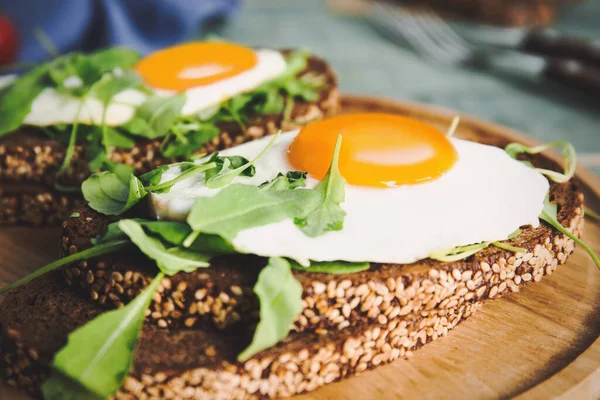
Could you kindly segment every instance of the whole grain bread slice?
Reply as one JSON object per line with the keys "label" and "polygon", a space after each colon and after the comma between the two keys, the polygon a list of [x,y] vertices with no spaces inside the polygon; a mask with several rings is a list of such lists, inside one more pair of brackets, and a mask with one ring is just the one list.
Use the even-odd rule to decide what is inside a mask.
{"label": "whole grain bread slice", "polygon": [[[424,311],[442,314],[446,309],[518,291],[520,286],[538,281],[564,263],[574,247],[573,241],[542,222],[537,228],[523,226],[521,234],[507,243],[513,246],[525,248],[527,252],[514,252],[491,246],[465,259],[453,262],[441,262],[429,259],[406,265],[390,264],[372,264],[369,270],[357,273],[337,275],[294,271],[294,275],[303,287],[303,313],[297,317],[293,327],[294,331],[344,328],[376,323],[384,325],[396,317],[420,313]],[[228,256],[215,259],[210,268],[198,270],[192,273],[180,273],[163,280],[151,306],[148,320],[160,327],[200,327],[204,329],[224,329],[241,320],[251,323],[257,318],[258,304],[252,290],[258,274],[266,261],[258,257],[246,256]],[[65,282],[93,301],[108,307],[118,307],[129,301],[142,291],[157,273],[156,265],[135,249],[128,252],[91,260],[84,260],[63,270]],[[101,215],[85,207],[78,211],[79,216],[67,220],[63,225],[62,252],[72,254],[90,246],[90,239],[102,233],[114,218]],[[559,206],[558,219],[573,234],[581,235],[583,227],[583,198],[577,180],[562,184],[551,183],[550,196]],[[539,156],[534,162],[547,166]]]}
{"label": "whole grain bread slice", "polygon": [[[65,144],[50,138],[40,130],[30,127],[25,127],[17,131],[0,138],[0,196],[4,205],[0,209],[0,224],[26,223],[35,225],[50,224],[66,218],[70,212],[65,210],[63,198],[64,194],[55,190],[56,173],[60,166],[64,157],[66,148]],[[297,128],[308,122],[337,114],[340,109],[340,97],[335,73],[329,64],[319,57],[310,56],[306,69],[300,72],[299,76],[309,74],[323,77],[324,84],[319,90],[319,97],[315,102],[295,101],[289,120],[280,114],[248,116],[244,131],[237,123],[227,122],[219,123],[221,133],[196,153],[213,152],[276,132],[280,129],[285,131]],[[133,166],[139,174],[160,166],[179,160],[164,158],[159,151],[160,140],[139,139],[132,149],[113,149],[108,155],[112,161]],[[69,168],[61,177],[58,183],[68,186],[77,186],[90,175],[84,145],[77,145]],[[42,184],[44,189],[38,191],[39,196],[32,196],[26,185]],[[71,193],[70,197],[74,199],[82,198]],[[291,50],[282,50],[285,55]]]}
{"label": "whole grain bread slice", "polygon": [[[248,399],[284,397],[311,390],[328,383],[336,381],[406,356],[423,345],[445,335],[461,321],[475,312],[480,306],[479,301],[447,308],[443,316],[426,311],[392,319],[385,324],[366,326],[354,330],[295,333],[274,347],[260,353],[245,362],[236,362],[236,355],[250,342],[250,334],[242,330],[228,333],[206,331],[195,329],[161,329],[151,324],[145,325],[136,350],[134,365],[120,392],[115,395],[115,399],[138,399],[151,398],[174,399],[186,398],[201,399]],[[40,398],[40,385],[47,376],[53,355],[66,343],[68,334],[100,313],[102,309],[67,288],[56,273],[39,279],[11,292],[0,306],[0,371],[4,380],[14,386],[23,388]]]}

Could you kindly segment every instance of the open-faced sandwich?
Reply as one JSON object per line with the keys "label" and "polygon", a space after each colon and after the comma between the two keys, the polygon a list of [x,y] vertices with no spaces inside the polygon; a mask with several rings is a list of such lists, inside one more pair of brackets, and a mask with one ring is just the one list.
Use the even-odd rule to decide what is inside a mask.
{"label": "open-faced sandwich", "polygon": [[[368,113],[339,116],[310,124],[300,130],[263,138],[190,161],[161,166],[142,175],[121,176],[112,172],[96,173],[83,182],[82,191],[90,206],[78,210],[63,224],[62,257],[1,291],[10,291],[0,306],[1,371],[6,381],[47,399],[90,398],[144,399],[149,398],[239,399],[284,397],[307,391],[397,359],[442,336],[479,308],[484,300],[520,290],[519,286],[538,281],[564,263],[577,242],[600,264],[594,252],[581,241],[583,222],[583,196],[574,177],[574,148],[564,142],[531,148],[511,143],[505,149],[451,137],[456,123],[447,135],[426,124],[396,115]],[[560,147],[565,155],[564,168],[538,154],[551,147]]]}
{"label": "open-faced sandwich", "polygon": [[166,163],[187,159],[194,154],[214,151],[282,130],[289,130],[339,111],[339,97],[334,72],[324,61],[303,51],[280,51],[268,49],[254,49],[231,43],[213,41],[188,43],[159,51],[142,58],[135,52],[121,48],[113,48],[90,54],[74,54],[58,57],[18,77],[3,77],[0,93],[0,224],[28,223],[37,225],[62,222],[74,206],[83,205],[81,197],[73,195],[91,172],[109,170],[119,174],[143,173]]}

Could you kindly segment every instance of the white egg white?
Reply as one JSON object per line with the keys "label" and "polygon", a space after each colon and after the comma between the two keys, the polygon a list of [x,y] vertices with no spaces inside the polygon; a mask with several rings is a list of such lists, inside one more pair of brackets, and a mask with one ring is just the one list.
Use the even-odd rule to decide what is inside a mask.
{"label": "white egg white", "polygon": [[[426,258],[434,251],[482,242],[505,239],[518,228],[525,225],[537,226],[549,185],[546,179],[533,169],[511,158],[501,149],[464,140],[451,139],[460,157],[453,168],[436,180],[419,184],[385,188],[364,187],[349,185],[345,186],[345,201],[342,206],[346,213],[343,229],[314,238],[307,236],[290,220],[244,230],[237,235],[232,243],[238,251],[263,256],[289,257],[305,264],[310,261],[362,261],[405,264]],[[209,189],[204,185],[202,175],[177,183],[167,194],[153,194],[152,199],[158,218],[180,220],[185,218],[196,198],[214,196],[220,189]],[[287,159],[287,149],[298,132],[294,131],[281,135],[269,151],[256,164],[256,174],[253,178],[239,177],[233,182],[254,185],[274,178],[278,173],[293,170]],[[223,151],[221,155],[240,155],[250,159],[257,155],[272,138],[267,137]],[[163,174],[162,182],[172,179],[180,173],[176,167]],[[319,181],[309,177],[306,183],[310,189]]]}
{"label": "white egg white", "polygon": [[[100,125],[103,121],[107,126],[119,126],[131,120],[137,107],[143,103],[147,97],[144,93],[131,89],[125,90],[114,97],[105,112],[102,102],[90,95],[84,102],[79,98],[60,92],[52,88],[45,88],[33,102],[29,113],[24,120],[25,125],[46,126],[58,124],[71,124],[77,121],[82,124]],[[206,85],[193,88],[185,91],[186,99],[181,115],[196,115],[207,109],[214,108],[223,102],[237,95],[253,90],[265,82],[275,79],[283,73],[286,67],[286,62],[280,52],[268,49],[259,49],[255,51],[257,58],[257,64],[250,69],[235,76]],[[172,96],[178,93],[151,87],[156,94],[163,96]],[[77,77],[69,77],[67,84],[76,84]]]}

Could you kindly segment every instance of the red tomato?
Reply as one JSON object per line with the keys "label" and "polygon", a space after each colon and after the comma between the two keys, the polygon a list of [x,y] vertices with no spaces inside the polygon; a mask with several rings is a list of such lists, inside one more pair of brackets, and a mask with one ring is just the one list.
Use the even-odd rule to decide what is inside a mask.
{"label": "red tomato", "polygon": [[0,65],[8,64],[14,61],[17,55],[18,47],[18,33],[12,22],[5,16],[0,14]]}

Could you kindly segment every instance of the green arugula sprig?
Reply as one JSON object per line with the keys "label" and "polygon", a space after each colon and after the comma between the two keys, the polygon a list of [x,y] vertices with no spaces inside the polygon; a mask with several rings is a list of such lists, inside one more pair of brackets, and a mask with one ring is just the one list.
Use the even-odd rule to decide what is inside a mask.
{"label": "green arugula sprig", "polygon": [[164,277],[163,273],[159,273],[145,290],[132,301],[122,308],[101,314],[70,334],[67,343],[54,357],[50,377],[42,384],[42,391],[46,399],[55,400],[70,398],[87,399],[107,399],[119,390],[131,368],[137,343],[145,317],[145,313],[157,288]]}
{"label": "green arugula sprig", "polygon": [[307,236],[314,237],[320,236],[330,231],[338,231],[342,229],[344,218],[346,214],[340,205],[345,199],[345,181],[339,172],[338,163],[342,142],[342,136],[339,134],[336,144],[330,167],[328,172],[315,188],[314,190],[321,194],[321,203],[305,216],[296,216],[294,221],[302,230]]}
{"label": "green arugula sprig", "polygon": [[[431,259],[443,262],[453,262],[467,258],[492,245],[501,249],[517,253],[518,252],[526,252],[527,249],[510,245],[500,241],[495,241],[491,242],[489,241],[463,246],[458,246],[453,248],[436,251],[428,255]],[[509,234],[508,240],[515,238],[522,232],[518,229],[510,235]]]}
{"label": "green arugula sprig", "polygon": [[547,195],[544,201],[544,207],[540,218],[560,232],[574,241],[584,249],[590,256],[598,268],[600,268],[600,260],[593,250],[584,242],[579,238],[562,226],[558,220],[558,212],[557,205],[550,202],[549,195]]}
{"label": "green arugula sprig", "polygon": [[43,267],[38,269],[25,277],[20,279],[15,282],[0,289],[0,295],[10,290],[23,285],[34,279],[44,275],[61,267],[78,261],[84,260],[106,254],[118,252],[132,245],[129,240],[115,240],[113,241],[109,241],[65,257],[50,263]]}
{"label": "green arugula sprig", "polygon": [[303,311],[302,300],[302,285],[294,278],[289,262],[282,258],[272,257],[260,273],[254,291],[260,301],[260,320],[255,330],[252,341],[247,348],[238,355],[238,361],[244,361],[261,351],[274,345],[287,336],[294,320]]}
{"label": "green arugula sprig", "polygon": [[[77,53],[62,56],[48,62],[35,67],[21,76],[4,89],[0,98],[0,137],[19,128],[31,110],[31,106],[34,100],[44,89],[49,87],[54,88],[60,92],[79,97],[86,93],[107,73],[111,73],[117,68],[130,69],[139,59],[139,54],[127,49],[115,47],[86,55]],[[80,84],[75,86],[65,85],[65,79],[74,76],[79,78]]]}
{"label": "green arugula sprig", "polygon": [[564,159],[564,172],[560,173],[555,171],[542,168],[534,168],[540,173],[558,183],[563,183],[569,181],[574,176],[576,167],[576,151],[570,143],[562,141],[554,142],[533,147],[528,147],[519,143],[512,143],[506,146],[505,150],[511,157],[516,159],[519,154],[537,154],[553,148],[560,148]]}
{"label": "green arugula sprig", "polygon": [[599,214],[591,209],[586,207],[584,207],[584,216],[587,218],[594,219],[592,220],[600,221],[600,214]]}
{"label": "green arugula sprig", "polygon": [[[530,148],[526,146],[516,143],[511,143],[504,149],[510,156],[516,159],[519,153],[537,154],[554,147],[562,148],[562,152],[565,165],[564,168],[564,173],[559,173],[548,169],[534,168],[539,172],[543,174],[556,183],[564,183],[570,180],[574,176],[576,167],[576,153],[571,143],[559,141]],[[590,247],[582,240],[570,232],[563,226],[559,222],[557,216],[557,205],[550,202],[550,195],[548,192],[544,200],[544,206],[541,215],[538,217],[580,245],[590,256],[598,268],[600,268],[600,261],[598,257]],[[527,165],[532,166],[529,162],[525,162]]]}
{"label": "green arugula sprig", "polygon": [[313,262],[307,267],[303,266],[292,260],[288,260],[294,270],[312,273],[341,274],[350,274],[365,271],[370,268],[370,262],[349,262],[335,261],[317,262]]}

